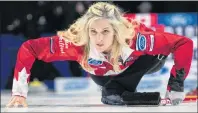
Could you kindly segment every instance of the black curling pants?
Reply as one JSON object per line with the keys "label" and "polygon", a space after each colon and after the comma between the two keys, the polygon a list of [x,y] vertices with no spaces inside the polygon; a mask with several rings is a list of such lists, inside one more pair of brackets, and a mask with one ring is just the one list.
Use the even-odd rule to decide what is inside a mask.
{"label": "black curling pants", "polygon": [[142,77],[146,74],[154,73],[155,72],[159,70],[165,64],[165,60],[167,56],[159,55],[155,56],[146,55],[142,56],[141,56],[130,66],[122,73],[116,76],[104,76],[90,75],[94,82],[99,85],[103,87],[102,90],[102,95],[109,95],[116,94],[120,95],[125,91],[135,92],[138,85]]}

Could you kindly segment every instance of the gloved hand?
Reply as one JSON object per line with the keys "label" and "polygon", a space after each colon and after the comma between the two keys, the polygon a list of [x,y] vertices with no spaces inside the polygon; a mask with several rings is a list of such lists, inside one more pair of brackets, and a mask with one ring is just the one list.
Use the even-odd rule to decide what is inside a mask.
{"label": "gloved hand", "polygon": [[183,92],[171,91],[167,90],[165,97],[165,98],[170,100],[171,101],[171,105],[178,105],[183,102],[183,101],[185,98],[185,92]]}
{"label": "gloved hand", "polygon": [[166,98],[170,99],[172,105],[179,105],[185,98],[184,86],[185,74],[184,68],[183,68],[179,70],[175,70],[176,72],[176,76],[174,76],[171,72],[171,75],[168,82],[168,86],[167,91],[165,97]]}

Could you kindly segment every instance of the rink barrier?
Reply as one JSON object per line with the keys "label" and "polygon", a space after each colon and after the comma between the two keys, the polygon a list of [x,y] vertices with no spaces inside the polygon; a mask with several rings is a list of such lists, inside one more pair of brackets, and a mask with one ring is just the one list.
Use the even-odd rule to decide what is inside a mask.
{"label": "rink barrier", "polygon": [[58,94],[75,94],[73,95],[80,94],[78,95],[85,94],[100,94],[100,87],[95,84],[89,77],[77,77],[79,78],[73,77],[74,78],[70,77],[69,78],[61,77],[57,77],[54,82],[55,92]]}
{"label": "rink barrier", "polygon": [[[77,77],[69,78],[64,77],[60,77],[55,79],[55,92],[59,94],[80,94],[78,95],[85,94],[96,94],[100,95],[101,93],[100,86],[96,85],[94,81],[91,78],[87,77],[86,78],[82,77],[81,79],[81,77],[75,78]],[[165,97],[167,82],[168,84],[169,74],[168,72],[166,75],[162,76],[147,77],[143,77],[138,86],[137,89],[138,92],[160,92],[162,98]],[[194,76],[187,78],[184,83],[185,87],[184,86],[184,90],[186,94],[195,89],[196,89],[197,85],[197,78]],[[189,95],[188,98],[196,98],[191,96],[193,96],[194,95]]]}

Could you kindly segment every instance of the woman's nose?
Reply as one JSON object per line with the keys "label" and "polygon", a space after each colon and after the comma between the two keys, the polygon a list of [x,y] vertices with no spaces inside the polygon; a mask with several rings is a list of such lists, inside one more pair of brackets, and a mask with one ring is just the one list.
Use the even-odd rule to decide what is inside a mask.
{"label": "woman's nose", "polygon": [[98,34],[97,36],[97,40],[98,42],[102,41],[103,38],[101,34]]}

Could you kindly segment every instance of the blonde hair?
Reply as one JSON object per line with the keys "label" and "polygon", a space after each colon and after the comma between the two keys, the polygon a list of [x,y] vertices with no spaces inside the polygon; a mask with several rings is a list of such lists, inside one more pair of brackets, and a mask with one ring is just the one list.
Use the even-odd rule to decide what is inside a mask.
{"label": "blonde hair", "polygon": [[121,53],[121,46],[129,46],[128,40],[129,41],[133,38],[135,34],[134,25],[124,17],[124,13],[122,13],[120,9],[114,5],[106,2],[98,2],[90,6],[86,13],[80,18],[75,21],[75,23],[70,26],[67,30],[58,32],[58,35],[61,35],[65,40],[69,41],[78,46],[82,46],[84,51],[84,54],[82,58],[80,63],[83,69],[87,70],[88,71],[93,70],[88,64],[88,59],[90,50],[89,46],[89,42],[88,29],[91,23],[98,19],[102,19],[103,18],[108,19],[114,30],[115,35],[115,39],[113,42],[110,60],[110,63],[113,65],[114,71],[118,72],[120,70],[118,61]]}

